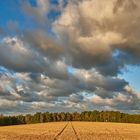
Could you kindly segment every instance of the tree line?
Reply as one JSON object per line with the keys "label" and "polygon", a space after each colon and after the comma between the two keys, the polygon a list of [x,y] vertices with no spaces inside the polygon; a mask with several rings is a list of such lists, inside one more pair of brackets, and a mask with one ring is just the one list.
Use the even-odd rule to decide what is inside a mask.
{"label": "tree line", "polygon": [[31,115],[32,114],[22,115],[12,116],[8,116],[0,115],[0,126],[11,125],[27,124],[40,123],[50,122],[67,121],[85,121],[102,122],[112,122],[129,123],[140,123],[140,114],[129,114],[113,111],[99,111],[93,110],[95,111],[87,111],[80,113],[76,112],[72,113],[61,112],[59,113],[51,113],[47,112],[43,113],[39,112],[36,113]]}

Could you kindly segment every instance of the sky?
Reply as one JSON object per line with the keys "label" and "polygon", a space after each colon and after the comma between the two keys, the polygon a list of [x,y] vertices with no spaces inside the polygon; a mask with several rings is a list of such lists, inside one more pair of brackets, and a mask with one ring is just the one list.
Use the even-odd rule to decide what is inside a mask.
{"label": "sky", "polygon": [[93,110],[110,110],[131,113],[140,113],[140,39],[140,1],[138,0],[80,0],[23,0],[5,0],[0,2],[0,60],[0,113],[11,115],[50,111],[51,112],[69,112]]}

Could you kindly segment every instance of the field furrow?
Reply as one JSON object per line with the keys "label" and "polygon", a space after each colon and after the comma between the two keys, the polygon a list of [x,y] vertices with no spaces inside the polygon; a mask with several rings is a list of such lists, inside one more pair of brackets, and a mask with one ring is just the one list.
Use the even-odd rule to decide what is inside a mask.
{"label": "field furrow", "polygon": [[59,140],[77,140],[77,136],[76,136],[74,131],[72,127],[72,124],[70,123],[68,123],[68,125],[62,134],[60,135]]}
{"label": "field furrow", "polygon": [[67,123],[61,131],[55,136],[54,140],[58,140],[59,138],[67,127],[69,123]]}

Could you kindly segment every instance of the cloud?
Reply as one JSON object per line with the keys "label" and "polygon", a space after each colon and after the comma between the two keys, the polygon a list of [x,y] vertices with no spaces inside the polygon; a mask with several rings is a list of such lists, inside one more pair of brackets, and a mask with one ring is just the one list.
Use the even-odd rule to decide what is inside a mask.
{"label": "cloud", "polygon": [[[139,64],[138,60],[140,51],[139,50],[139,27],[138,29],[139,21],[139,9],[140,3],[137,1],[131,1],[131,2],[127,0],[123,1],[109,0],[106,2],[94,0],[90,0],[88,1],[79,1],[76,5],[74,1],[70,2],[64,10],[60,17],[54,24],[54,30],[60,39],[64,47],[67,46],[65,49],[65,53],[68,62],[72,64],[74,67],[83,68],[90,68],[94,67],[95,68],[105,75],[117,75],[126,64],[135,65],[135,62]],[[114,50],[118,50],[118,56],[123,55],[120,60],[112,55]],[[127,55],[127,58],[123,57]]]}
{"label": "cloud", "polygon": [[47,56],[48,58],[53,59],[60,59],[61,57],[61,53],[62,55],[63,50],[61,46],[59,46],[59,44],[54,41],[56,40],[52,40],[49,36],[45,35],[46,34],[45,32],[41,30],[36,30],[38,31],[34,31],[24,32],[24,36],[23,39],[25,42],[29,42],[27,43],[32,47],[36,49]]}
{"label": "cloud", "polygon": [[[1,41],[0,52],[0,65],[4,66],[12,70],[20,72],[32,72],[41,73],[45,73],[51,77],[63,78],[64,79],[68,77],[67,70],[67,65],[62,61],[61,60],[57,60],[53,61],[48,58],[39,52],[33,49],[31,49],[29,45],[18,38],[17,37],[9,38],[11,37],[6,37]],[[7,54],[8,52],[8,56]]]}
{"label": "cloud", "polygon": [[[33,50],[30,50],[26,44],[20,40],[21,39],[15,38],[6,37],[1,41],[0,52],[0,64],[6,67],[10,68],[14,70],[21,71],[32,71],[33,69],[37,71],[39,71],[43,69],[42,65],[45,64],[44,60],[36,52],[32,53]],[[36,60],[40,61],[38,64],[36,61]],[[8,52],[8,56],[7,54]]]}
{"label": "cloud", "polygon": [[[136,0],[109,0],[105,1],[101,0],[70,0],[66,2],[65,0],[59,0],[55,3],[47,0],[37,0],[35,4],[31,3],[28,1],[21,3],[21,10],[26,18],[27,25],[31,25],[32,27],[28,27],[20,28],[20,22],[9,20],[8,25],[11,32],[14,31],[14,35],[9,35],[3,34],[0,40],[0,97],[3,101],[0,106],[1,111],[5,112],[22,112],[27,113],[31,111],[34,112],[37,110],[44,111],[77,111],[100,109],[120,110],[130,112],[139,112],[140,106],[139,107],[140,98],[138,93],[130,86],[129,82],[118,76],[127,65],[140,65],[140,43],[139,39],[140,35],[139,27],[140,23],[140,2]],[[14,105],[12,109],[8,104],[13,104]],[[7,108],[3,108],[7,102]]]}
{"label": "cloud", "polygon": [[45,16],[46,16],[49,10],[50,6],[50,4],[48,0],[38,0],[36,1],[37,5],[38,6],[33,6],[28,2],[27,1],[22,4],[22,8],[25,13],[28,14],[34,18],[37,22],[41,24],[45,22],[46,20]]}
{"label": "cloud", "polygon": [[127,112],[132,112],[140,109],[140,104],[139,106],[140,98],[138,97],[139,93],[134,92],[132,88],[131,87],[127,85],[127,86],[124,87],[124,91],[122,92],[118,92],[117,94],[113,94],[115,95],[111,98],[103,98],[99,95],[97,95],[93,96],[92,100],[91,101],[94,105],[101,106],[107,106],[107,107],[112,109],[119,110]]}
{"label": "cloud", "polygon": [[[54,1],[46,0],[36,0],[36,4],[34,5],[28,1],[23,2],[21,6],[22,7],[22,11],[27,15],[31,17],[32,17],[33,21],[34,19],[36,23],[42,25],[43,25],[50,27],[48,26],[51,22],[50,20],[49,22],[49,18],[48,15],[52,12],[57,13],[61,13],[63,10],[67,2],[64,0],[59,0],[52,2]],[[55,19],[55,15],[54,17],[51,17]],[[46,25],[47,22],[48,25]]]}
{"label": "cloud", "polygon": [[[80,70],[76,69],[69,79],[60,79],[50,78],[46,75],[35,73],[24,73],[18,72],[13,74],[7,71],[7,73],[1,75],[0,80],[0,98],[5,100],[10,103],[15,102],[14,110],[15,108],[18,113],[23,109],[23,111],[23,112],[28,113],[29,110],[27,109],[28,105],[30,109],[33,108],[34,113],[36,108],[44,111],[47,109],[53,111],[57,111],[56,106],[59,106],[61,111],[64,109],[66,110],[73,111],[80,109],[81,110],[88,110],[92,105],[96,105],[97,107],[102,106],[107,106],[111,107],[115,109],[121,110],[120,104],[123,105],[125,110],[139,110],[138,102],[140,102],[139,97],[128,84],[125,80],[119,78],[105,77],[97,72],[93,70]],[[7,107],[4,112],[9,111],[9,107]],[[4,105],[0,108],[4,110]],[[18,107],[20,103],[21,108]],[[93,96],[93,100],[91,100],[92,98]]]}

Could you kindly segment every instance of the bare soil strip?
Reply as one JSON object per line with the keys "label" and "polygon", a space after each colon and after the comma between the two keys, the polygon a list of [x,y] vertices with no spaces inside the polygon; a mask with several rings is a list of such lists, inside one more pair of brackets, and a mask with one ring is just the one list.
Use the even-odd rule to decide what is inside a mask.
{"label": "bare soil strip", "polygon": [[71,126],[75,134],[77,140],[81,140],[78,138],[78,135],[71,121]]}
{"label": "bare soil strip", "polygon": [[62,134],[64,130],[65,130],[69,123],[69,121],[60,132],[55,136],[54,140],[58,140],[58,139]]}

